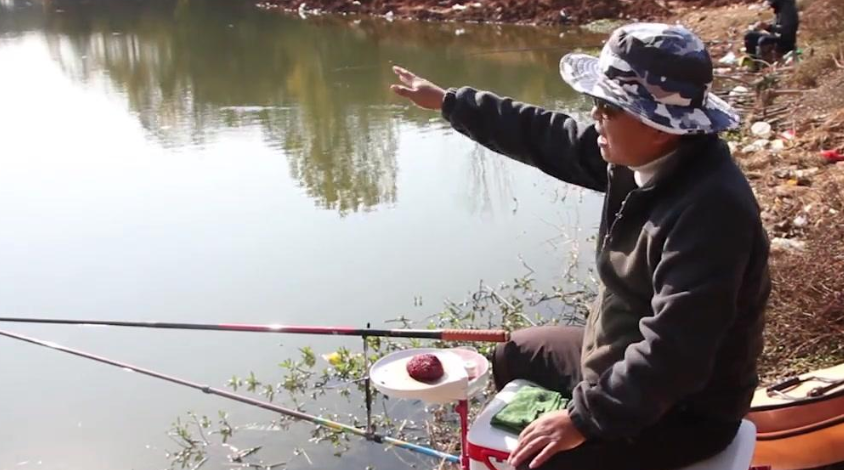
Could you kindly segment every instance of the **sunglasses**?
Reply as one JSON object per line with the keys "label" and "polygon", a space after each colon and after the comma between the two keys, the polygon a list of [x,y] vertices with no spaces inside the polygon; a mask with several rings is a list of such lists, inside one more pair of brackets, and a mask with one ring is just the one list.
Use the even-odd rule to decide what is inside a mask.
{"label": "sunglasses", "polygon": [[600,114],[608,118],[613,117],[624,110],[620,107],[601,98],[595,97],[593,95],[592,100],[594,106]]}

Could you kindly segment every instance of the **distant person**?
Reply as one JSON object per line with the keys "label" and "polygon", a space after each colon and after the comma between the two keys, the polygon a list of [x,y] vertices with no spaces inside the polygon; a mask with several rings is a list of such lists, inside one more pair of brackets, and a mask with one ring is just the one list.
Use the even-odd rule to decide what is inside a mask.
{"label": "distant person", "polygon": [[764,22],[759,22],[753,25],[745,35],[745,47],[747,54],[753,58],[766,60],[771,59],[771,52],[775,52],[777,57],[781,57],[796,48],[796,40],[799,23],[799,18],[795,0],[766,0],[768,4],[775,12],[775,24],[768,24]]}
{"label": "distant person", "polygon": [[701,40],[682,26],[637,22],[614,31],[598,57],[571,53],[562,58],[559,71],[568,84],[591,99],[594,123],[582,124],[570,116],[468,87],[444,89],[402,68],[393,67],[401,82],[391,89],[422,108],[439,111],[455,130],[494,151],[536,168],[557,179],[605,193],[596,252],[601,288],[585,328],[546,326],[515,331],[508,342],[497,347],[492,359],[495,383],[498,390],[514,379],[526,379],[571,397],[567,408],[542,415],[522,431],[510,462],[520,470],[667,470],[683,467],[719,453],[732,442],[758,385],[757,359],[762,351],[764,312],[770,289],[768,270],[769,245],[753,191],[718,133],[738,126],[740,117],[728,104],[710,92],[713,75],[712,61]]}

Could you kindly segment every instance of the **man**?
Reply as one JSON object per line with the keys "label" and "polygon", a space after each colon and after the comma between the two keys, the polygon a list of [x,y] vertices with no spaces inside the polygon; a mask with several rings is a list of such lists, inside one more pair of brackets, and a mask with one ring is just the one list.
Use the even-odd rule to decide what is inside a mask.
{"label": "man", "polygon": [[737,126],[739,117],[726,103],[709,93],[712,79],[712,62],[701,40],[682,27],[659,24],[632,24],[615,30],[598,58],[575,53],[561,60],[561,75],[574,89],[593,98],[592,125],[582,126],[567,116],[466,87],[447,91],[401,68],[393,68],[402,83],[391,90],[424,108],[440,111],[455,129],[492,150],[533,166],[558,179],[606,193],[598,240],[597,269],[603,285],[584,329],[557,327],[530,328],[513,333],[511,341],[497,348],[492,361],[497,388],[519,377],[571,395],[568,409],[545,414],[522,431],[510,462],[521,469],[566,470],[665,470],[681,467],[719,453],[732,441],[757,385],[756,360],[762,349],[763,310],[771,287],[767,271],[768,245],[752,190],[716,133]]}
{"label": "man", "polygon": [[796,48],[796,39],[799,22],[798,11],[794,0],[767,0],[768,5],[775,11],[775,22],[772,26],[765,23],[757,23],[745,34],[745,49],[748,55],[755,59],[770,59],[768,51],[775,51],[777,55],[781,57]]}

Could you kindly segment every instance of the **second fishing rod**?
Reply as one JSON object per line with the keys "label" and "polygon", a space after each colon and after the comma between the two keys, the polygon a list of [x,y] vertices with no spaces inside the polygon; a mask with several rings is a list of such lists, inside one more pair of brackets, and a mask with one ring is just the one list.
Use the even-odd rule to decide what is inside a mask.
{"label": "second fishing rod", "polygon": [[5,317],[0,317],[0,322],[64,325],[94,326],[190,330],[246,332],[292,334],[325,335],[368,337],[384,337],[430,339],[447,341],[506,342],[509,338],[509,332],[502,330],[444,329],[379,329],[344,327],[283,325],[276,324],[206,323],[100,320],[47,318]]}

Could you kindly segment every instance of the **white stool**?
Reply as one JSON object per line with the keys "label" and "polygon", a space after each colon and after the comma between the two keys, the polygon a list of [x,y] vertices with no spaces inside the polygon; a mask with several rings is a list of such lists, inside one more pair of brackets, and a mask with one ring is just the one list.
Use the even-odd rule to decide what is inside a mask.
{"label": "white stool", "polygon": [[743,420],[735,437],[731,443],[725,450],[718,454],[705,460],[680,469],[681,470],[748,470],[751,466],[756,440],[756,427],[750,420]]}
{"label": "white stool", "polygon": [[[535,385],[525,380],[515,380],[502,389],[476,418],[468,433],[468,449],[471,470],[515,470],[505,462],[511,451],[515,448],[518,436],[506,432],[491,426],[490,419],[512,400],[518,390],[527,385]],[[746,470],[750,468],[756,441],[756,427],[751,421],[743,420],[735,438],[724,451],[708,459],[678,470]]]}

